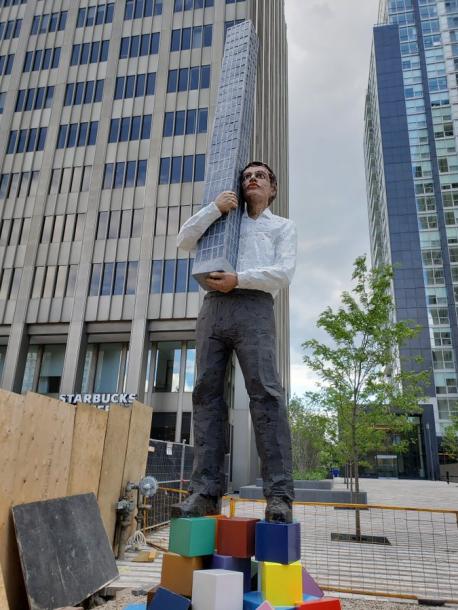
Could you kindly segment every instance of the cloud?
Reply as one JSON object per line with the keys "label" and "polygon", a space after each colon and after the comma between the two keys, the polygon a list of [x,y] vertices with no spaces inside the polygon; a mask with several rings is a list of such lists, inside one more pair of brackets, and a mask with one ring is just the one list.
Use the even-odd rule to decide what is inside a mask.
{"label": "cloud", "polygon": [[311,337],[324,338],[316,327],[317,316],[329,305],[335,307],[343,290],[350,288],[353,261],[358,255],[369,252],[369,238],[367,217],[363,144],[364,122],[364,104],[367,85],[373,23],[377,20],[378,0],[285,0],[288,31],[289,61],[290,179],[290,217],[297,222],[299,239],[297,271],[290,290],[291,358],[292,392],[301,394],[304,388],[313,389],[315,379],[302,363],[301,343]]}

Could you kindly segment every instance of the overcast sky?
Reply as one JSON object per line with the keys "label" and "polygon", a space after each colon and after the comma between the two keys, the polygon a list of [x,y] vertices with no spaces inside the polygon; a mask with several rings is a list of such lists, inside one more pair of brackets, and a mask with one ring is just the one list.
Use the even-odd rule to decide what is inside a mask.
{"label": "overcast sky", "polygon": [[285,0],[289,50],[290,192],[290,217],[297,222],[299,240],[297,269],[290,292],[291,354],[291,372],[292,392],[301,395],[305,390],[314,388],[314,380],[302,362],[301,343],[308,338],[321,338],[315,326],[319,314],[327,305],[335,306],[343,289],[349,289],[353,262],[358,255],[369,252],[369,245],[363,152],[364,102],[367,86],[373,24],[377,21],[379,0]]}

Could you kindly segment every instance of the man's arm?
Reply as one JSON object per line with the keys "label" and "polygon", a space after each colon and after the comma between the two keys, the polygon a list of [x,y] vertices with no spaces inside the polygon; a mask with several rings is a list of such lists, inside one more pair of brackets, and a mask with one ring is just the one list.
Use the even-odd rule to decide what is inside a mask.
{"label": "man's arm", "polygon": [[224,191],[218,195],[214,202],[209,204],[200,210],[186,221],[181,228],[177,238],[177,247],[188,251],[195,248],[198,241],[209,227],[223,214],[237,207],[237,195],[230,191]]}
{"label": "man's arm", "polygon": [[273,265],[245,271],[237,273],[238,279],[237,287],[245,289],[256,289],[271,292],[286,287],[290,284],[295,271],[297,246],[297,234],[295,224],[290,221],[284,227],[278,239],[275,250],[275,262]]}

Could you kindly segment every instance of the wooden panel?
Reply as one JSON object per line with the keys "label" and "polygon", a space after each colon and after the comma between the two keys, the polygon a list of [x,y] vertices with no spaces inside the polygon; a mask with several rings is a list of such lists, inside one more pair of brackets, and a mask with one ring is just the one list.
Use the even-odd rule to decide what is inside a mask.
{"label": "wooden panel", "polygon": [[96,496],[98,491],[108,416],[107,412],[99,410],[92,405],[79,404],[76,409],[69,477],[68,480],[67,495],[72,495],[93,492]]}
{"label": "wooden panel", "polygon": [[9,610],[9,606],[6,594],[5,584],[4,583],[2,569],[0,565],[0,609],[3,610]]}
{"label": "wooden panel", "polygon": [[109,412],[107,428],[104,445],[102,463],[98,493],[98,502],[103,522],[110,542],[114,542],[116,515],[115,507],[122,491],[123,472],[128,438],[131,409],[112,404]]}
{"label": "wooden panel", "polygon": [[134,402],[132,409],[129,429],[129,433],[123,477],[123,489],[128,481],[138,483],[139,479],[145,476],[147,461],[152,415],[153,411],[151,407],[138,402]]}
{"label": "wooden panel", "polygon": [[11,505],[66,495],[74,421],[74,407],[50,398],[29,392],[25,398],[15,395],[2,392],[0,401],[3,418],[7,424],[5,428],[1,424],[5,442],[1,442],[1,452],[9,448],[11,452],[6,462],[2,460],[2,473],[11,472],[12,479],[2,475],[2,520],[0,524],[0,537],[5,544],[0,544],[5,585],[10,606],[14,609],[27,607],[24,601],[24,588],[11,517],[9,510]]}
{"label": "wooden panel", "polygon": [[[15,473],[19,452],[18,442],[24,412],[23,401],[23,396],[0,390],[0,464],[2,464],[2,475],[0,479],[0,562],[3,573],[2,580],[4,597],[8,591],[9,600],[21,600],[26,608],[26,602],[21,570],[17,571],[19,564],[19,558],[10,511],[12,503]],[[0,594],[0,608],[3,610],[3,604],[2,594]],[[9,608],[7,603],[4,608]]]}

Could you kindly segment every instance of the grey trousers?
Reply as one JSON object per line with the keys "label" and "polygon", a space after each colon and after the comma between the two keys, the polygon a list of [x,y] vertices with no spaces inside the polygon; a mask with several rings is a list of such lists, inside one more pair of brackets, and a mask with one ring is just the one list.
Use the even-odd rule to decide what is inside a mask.
{"label": "grey trousers", "polygon": [[237,289],[229,293],[210,292],[206,295],[197,322],[196,332],[197,346],[197,378],[193,393],[194,467],[190,485],[190,491],[213,496],[221,496],[224,491],[224,458],[226,447],[226,429],[228,409],[223,397],[226,366],[234,349],[243,373],[246,387],[250,400],[250,410],[255,432],[257,450],[260,457],[265,497],[280,496],[293,500],[294,496],[292,476],[291,439],[287,416],[284,393],[276,367],[276,352],[275,325],[272,295],[261,291]]}

